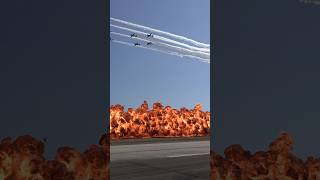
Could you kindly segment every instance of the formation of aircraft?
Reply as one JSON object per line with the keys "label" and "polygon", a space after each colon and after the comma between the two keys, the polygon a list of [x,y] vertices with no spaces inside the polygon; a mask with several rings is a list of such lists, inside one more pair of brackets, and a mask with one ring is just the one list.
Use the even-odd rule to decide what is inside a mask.
{"label": "formation of aircraft", "polygon": [[[153,34],[151,33],[149,34],[147,34],[147,38],[153,37]],[[138,37],[137,34],[134,33],[129,36],[133,37]]]}
{"label": "formation of aircraft", "polygon": [[[134,33],[130,35],[131,38],[136,37],[138,37],[138,35]],[[151,33],[149,34],[147,34],[147,38],[153,37],[153,34]],[[138,43],[134,43],[134,46],[139,46],[142,44]],[[151,45],[154,43],[150,42],[147,42],[146,45]],[[114,38],[113,40],[110,36],[109,38],[111,41],[114,40]],[[111,30],[110,32],[112,32]]]}

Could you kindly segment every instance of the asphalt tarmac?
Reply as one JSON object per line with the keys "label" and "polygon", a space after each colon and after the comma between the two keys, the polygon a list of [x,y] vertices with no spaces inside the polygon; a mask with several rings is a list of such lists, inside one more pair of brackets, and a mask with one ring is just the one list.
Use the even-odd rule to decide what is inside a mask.
{"label": "asphalt tarmac", "polygon": [[210,163],[209,159],[210,143],[209,138],[196,138],[192,139],[177,139],[173,140],[167,139],[163,140],[159,139],[153,140],[137,140],[137,144],[132,140],[117,142],[111,142],[110,150],[111,154],[110,159],[111,163],[111,167],[110,171],[111,175],[111,180],[209,180],[209,175]]}

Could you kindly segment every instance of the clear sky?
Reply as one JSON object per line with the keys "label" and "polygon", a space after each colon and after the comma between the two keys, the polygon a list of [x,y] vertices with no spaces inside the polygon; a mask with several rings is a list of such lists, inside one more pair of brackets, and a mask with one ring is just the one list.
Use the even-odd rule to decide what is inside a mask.
{"label": "clear sky", "polygon": [[[110,42],[110,89],[111,93],[110,100],[110,104],[124,104],[126,108],[139,106],[145,100],[149,101],[149,105],[156,101],[160,101],[164,105],[169,105],[175,108],[187,107],[192,109],[196,103],[202,103],[204,110],[210,110],[210,64],[187,58],[182,58],[143,49],[131,47]],[[209,0],[141,0],[111,0],[110,9],[110,16],[131,22],[190,38],[203,43],[210,44],[210,4]]]}

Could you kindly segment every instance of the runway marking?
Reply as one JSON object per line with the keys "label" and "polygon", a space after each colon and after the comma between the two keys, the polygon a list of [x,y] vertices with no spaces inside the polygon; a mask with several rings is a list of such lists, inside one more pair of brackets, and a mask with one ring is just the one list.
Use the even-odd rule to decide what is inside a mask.
{"label": "runway marking", "polygon": [[196,154],[186,154],[176,155],[166,156],[169,158],[183,157],[192,156],[206,155],[209,155],[209,153],[200,153]]}

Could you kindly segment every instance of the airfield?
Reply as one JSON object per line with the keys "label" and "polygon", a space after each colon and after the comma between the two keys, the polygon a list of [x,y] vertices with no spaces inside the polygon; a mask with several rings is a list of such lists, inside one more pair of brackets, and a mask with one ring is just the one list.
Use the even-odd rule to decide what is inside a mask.
{"label": "airfield", "polygon": [[210,137],[191,137],[189,138],[157,138],[139,139],[111,140],[110,151],[110,176],[112,180],[121,180],[125,179],[130,180],[168,180],[172,179],[191,180],[205,180],[209,179],[210,161]]}

